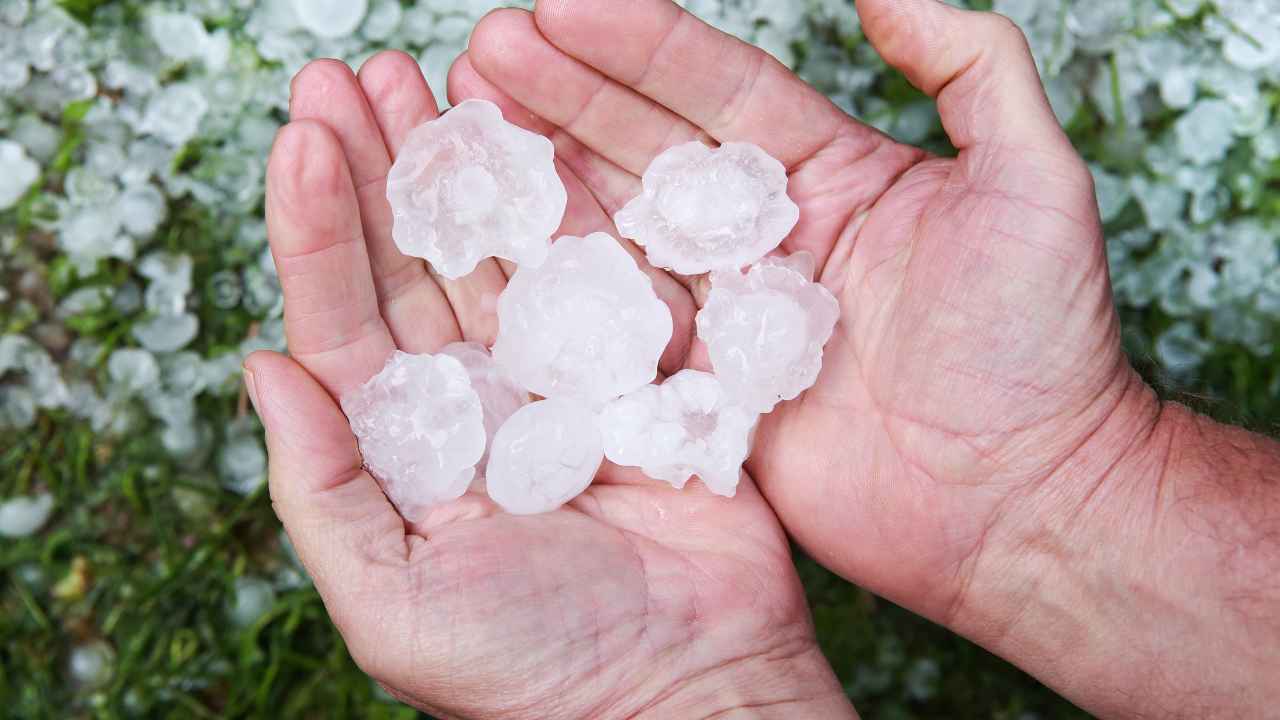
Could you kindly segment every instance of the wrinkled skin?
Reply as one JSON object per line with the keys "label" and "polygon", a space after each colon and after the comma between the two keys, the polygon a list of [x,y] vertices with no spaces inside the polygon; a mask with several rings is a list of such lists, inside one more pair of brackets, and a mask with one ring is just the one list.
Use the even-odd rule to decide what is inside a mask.
{"label": "wrinkled skin", "polygon": [[[434,276],[392,244],[384,176],[405,133],[437,113],[415,61],[395,52],[375,56],[355,75],[335,61],[313,62],[294,81],[290,123],[278,137],[269,168],[268,221],[286,300],[286,324],[292,359],[258,353],[247,364],[250,391],[269,431],[272,500],[358,663],[397,696],[440,715],[490,717],[680,716],[711,707],[699,684],[715,686],[718,703],[846,712],[839,687],[820,660],[783,526],[829,568],[942,622],[959,619],[987,540],[1012,508],[1039,499],[1042,487],[1102,426],[1134,380],[1120,351],[1091,179],[1052,117],[1021,35],[1005,20],[918,0],[859,0],[865,31],[880,52],[937,101],[958,158],[931,158],[857,123],[769,57],[692,19],[666,0],[541,0],[535,14],[505,9],[484,19],[449,75],[451,100],[479,97],[499,103],[508,119],[552,138],[570,200],[561,235],[614,230],[608,217],[639,191],[639,175],[658,151],[689,139],[755,142],[786,164],[802,220],[782,248],[814,253],[820,281],[839,299],[842,311],[817,386],[764,419],[737,498],[713,498],[696,482],[683,492],[608,464],[590,490],[561,510],[532,518],[504,515],[483,497],[469,496],[406,528],[366,473],[335,398],[376,372],[391,349],[429,353],[459,338],[491,344],[497,329],[492,306],[512,267],[490,259],[456,282]],[[676,321],[660,370],[709,369],[692,320],[707,283],[646,268]],[[764,698],[778,676],[796,676],[800,685]],[[767,682],[743,681],[765,665]]]}

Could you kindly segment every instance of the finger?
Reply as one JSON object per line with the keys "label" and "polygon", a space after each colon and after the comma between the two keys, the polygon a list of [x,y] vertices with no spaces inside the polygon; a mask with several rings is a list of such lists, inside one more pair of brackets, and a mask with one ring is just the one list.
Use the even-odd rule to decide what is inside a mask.
{"label": "finger", "polygon": [[351,176],[338,141],[325,125],[309,121],[295,121],[282,128],[276,138],[268,164],[266,213],[270,243],[284,294],[286,334],[291,353],[336,398],[378,372],[396,346],[380,314]]}
{"label": "finger", "polygon": [[868,39],[889,64],[903,71],[913,84],[937,100],[942,122],[953,144],[962,151],[986,142],[1028,150],[1047,148],[1075,155],[1049,104],[1024,35],[1013,22],[997,14],[959,10],[936,0],[860,0],[857,7]]}
{"label": "finger", "polygon": [[[294,78],[291,88],[290,114],[293,119],[312,120],[326,125],[338,139],[351,172],[379,306],[397,345],[408,352],[431,352],[460,337],[458,329],[445,295],[430,279],[421,260],[400,253],[391,236],[392,217],[386,194],[385,180],[391,161],[377,120],[356,77],[345,63],[332,60],[318,60],[310,63]],[[401,85],[394,85],[389,78],[381,89],[384,101],[412,110],[415,105]]]}
{"label": "finger", "polygon": [[568,54],[682,116],[721,142],[744,141],[756,143],[791,169],[844,134],[869,150],[885,142],[884,136],[852,120],[827,99],[767,53],[707,25],[669,0],[538,0],[535,10],[536,25],[546,39]]}
{"label": "finger", "polygon": [[531,13],[516,8],[492,12],[479,23],[471,36],[468,54],[477,72],[536,114],[564,130],[596,152],[635,175],[641,175],[655,156],[671,146],[706,137],[696,126],[660,104],[608,78],[596,70],[556,48],[539,32]]}
{"label": "finger", "polygon": [[[423,77],[419,63],[407,54],[397,51],[385,51],[369,59],[360,69],[358,79],[364,95],[368,100],[386,145],[393,159],[412,129],[439,116],[434,97]],[[505,276],[494,259],[481,260],[473,272],[461,278],[451,279],[432,273],[435,284],[444,291],[462,338],[491,345],[496,335],[496,298],[505,286]]]}
{"label": "finger", "polygon": [[255,352],[245,362],[245,380],[252,400],[265,427],[269,461],[269,488],[274,510],[285,527],[291,541],[340,628],[346,624],[345,600],[354,588],[379,586],[371,574],[403,559],[409,545],[403,522],[373,479],[361,466],[361,457],[345,417],[326,391],[296,362],[275,352]]}
{"label": "finger", "polygon": [[452,66],[449,76],[449,98],[456,103],[469,98],[485,99],[498,105],[508,121],[545,136],[553,142],[556,159],[562,162],[580,178],[602,207],[610,216],[641,192],[640,179],[601,155],[558,126],[533,112],[478,72],[471,61],[469,53],[463,53]]}

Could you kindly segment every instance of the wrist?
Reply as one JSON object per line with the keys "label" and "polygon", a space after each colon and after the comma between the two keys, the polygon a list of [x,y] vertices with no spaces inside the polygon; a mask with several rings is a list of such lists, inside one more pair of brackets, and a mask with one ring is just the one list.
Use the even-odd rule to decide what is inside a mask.
{"label": "wrist", "polygon": [[[1132,373],[1120,390],[1123,396],[1108,417],[1051,477],[1010,500],[983,544],[988,550],[975,561],[966,598],[953,620],[954,628],[1025,669],[1078,704],[1100,716],[1212,717],[1257,706],[1259,689],[1280,678],[1280,597],[1272,580],[1280,571],[1276,485],[1261,474],[1280,465],[1280,450],[1258,436],[1218,425],[1178,405],[1163,403]],[[1260,606],[1250,620],[1232,608],[1243,599]]]}
{"label": "wrist", "polygon": [[858,717],[829,664],[815,643],[810,642],[800,649],[786,649],[749,656],[689,678],[673,686],[633,717],[639,718],[784,718],[845,719]]}

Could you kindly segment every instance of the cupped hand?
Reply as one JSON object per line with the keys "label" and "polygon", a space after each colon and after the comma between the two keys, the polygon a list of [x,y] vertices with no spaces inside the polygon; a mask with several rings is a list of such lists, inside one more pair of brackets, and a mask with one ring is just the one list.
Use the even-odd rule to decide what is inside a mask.
{"label": "cupped hand", "polygon": [[[607,466],[586,493],[558,511],[536,516],[505,515],[481,494],[468,495],[407,526],[362,466],[358,447],[335,400],[376,373],[392,351],[431,352],[464,338],[491,344],[496,330],[494,303],[511,269],[491,259],[457,282],[431,276],[422,261],[400,255],[391,238],[391,213],[384,194],[387,171],[408,131],[438,114],[416,61],[398,52],[372,58],[356,76],[342,63],[319,60],[303,70],[292,84],[291,121],[278,135],[269,163],[267,209],[270,240],[285,297],[285,324],[292,358],[260,352],[246,362],[246,383],[268,433],[271,500],[352,654],[362,668],[400,699],[443,717],[576,718],[709,716],[743,706],[786,717],[836,717],[853,713],[817,646],[785,534],[749,478],[744,477],[736,499],[717,498],[698,487],[681,493],[632,471]],[[677,338],[661,363],[668,372],[680,368],[688,346],[694,304],[686,288],[662,272],[645,268],[677,317]],[[562,234],[612,229],[608,216],[575,173],[561,167],[571,198]]]}
{"label": "cupped hand", "polygon": [[[969,611],[973,588],[992,584],[1005,555],[998,543],[1025,535],[1005,528],[1045,517],[1032,506],[1070,503],[1088,490],[1050,483],[1142,387],[1121,353],[1092,179],[1051,112],[1024,38],[1012,23],[998,15],[962,11],[932,0],[858,0],[864,32],[883,57],[934,99],[958,156],[941,158],[907,147],[855,121],[765,53],[707,26],[667,0],[540,0],[534,13],[506,9],[487,16],[449,77],[451,98],[485,97],[501,104],[509,117],[549,136],[567,168],[610,215],[639,191],[639,175],[662,149],[690,140],[755,142],[784,163],[802,219],[782,248],[816,255],[820,281],[837,296],[843,310],[816,386],[763,419],[748,469],[785,526],[817,559],[851,579],[944,623],[970,631],[1004,611]],[[707,369],[706,351],[693,341],[683,363]],[[697,300],[705,295],[705,278],[679,278]]]}

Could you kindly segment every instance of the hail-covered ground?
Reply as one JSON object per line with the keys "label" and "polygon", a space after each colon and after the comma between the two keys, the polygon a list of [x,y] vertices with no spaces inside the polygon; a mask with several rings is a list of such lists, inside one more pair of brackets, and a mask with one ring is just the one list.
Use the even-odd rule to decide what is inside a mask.
{"label": "hail-covered ground", "polygon": [[[261,212],[266,152],[286,113],[289,77],[312,56],[338,56],[355,65],[384,47],[404,48],[419,58],[433,90],[442,95],[446,70],[492,1],[179,0],[4,0],[0,5],[0,570],[7,576],[0,594],[0,694],[18,716],[46,716],[51,706],[142,715],[177,706],[201,714],[391,713],[341,652],[315,598],[276,531],[262,489],[267,464],[258,425],[244,401],[238,377],[242,357],[258,348],[283,349],[280,289],[268,255]],[[1010,16],[1027,31],[1056,112],[1094,169],[1130,356],[1157,382],[1205,395],[1216,413],[1260,423],[1280,417],[1280,373],[1272,356],[1280,324],[1280,200],[1280,17],[1269,0],[971,0]],[[854,593],[803,566],[825,647],[859,706],[878,714],[956,715],[981,704],[986,715],[1066,714],[1043,693],[956,641]],[[717,26],[767,49],[851,113],[905,141],[946,152],[933,105],[877,59],[844,0],[688,0],[686,6]],[[635,422],[626,436],[603,436],[599,452],[625,455],[638,436],[660,441],[664,414],[686,407],[719,414],[719,428],[743,424],[720,401],[738,380],[718,366],[713,378],[675,375],[666,390],[639,388],[605,406]],[[548,434],[557,426],[531,414],[557,412],[519,403],[490,365],[474,353],[455,355],[475,387],[485,377],[509,404],[482,420],[486,447],[514,416]],[[711,451],[684,453],[668,467],[640,453],[626,459],[655,475],[715,474],[727,462]],[[662,207],[676,217],[690,197],[662,194],[663,177],[645,178],[647,209]],[[717,285],[723,296],[749,291],[783,270],[764,267]],[[682,244],[654,245],[627,229],[661,265],[685,262]],[[482,191],[500,179],[466,170],[457,181]],[[478,471],[511,458],[489,452]]]}

